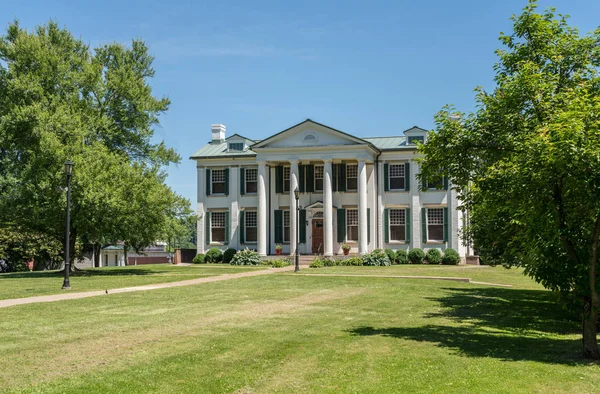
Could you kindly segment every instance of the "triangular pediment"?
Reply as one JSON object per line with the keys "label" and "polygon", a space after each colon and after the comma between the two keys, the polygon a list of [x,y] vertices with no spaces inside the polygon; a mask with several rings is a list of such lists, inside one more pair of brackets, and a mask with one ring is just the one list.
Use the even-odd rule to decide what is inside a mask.
{"label": "triangular pediment", "polygon": [[370,143],[362,139],[313,121],[308,119],[300,123],[257,143],[252,145],[252,149],[269,148],[309,147],[314,146],[328,146],[351,145],[369,145]]}

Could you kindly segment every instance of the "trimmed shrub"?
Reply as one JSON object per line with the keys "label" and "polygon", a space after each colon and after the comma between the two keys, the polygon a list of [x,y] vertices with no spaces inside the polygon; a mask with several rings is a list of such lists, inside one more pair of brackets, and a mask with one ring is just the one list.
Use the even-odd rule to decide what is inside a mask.
{"label": "trimmed shrub", "polygon": [[268,260],[266,264],[274,268],[280,268],[288,266],[292,265],[291,264],[291,260],[288,258],[281,258],[283,259],[272,260]]}
{"label": "trimmed shrub", "polygon": [[222,262],[225,264],[230,264],[233,257],[236,253],[236,250],[232,248],[228,248],[223,254],[223,257]]}
{"label": "trimmed shrub", "polygon": [[318,258],[317,257],[309,266],[309,268],[320,268],[324,267],[324,264],[322,260]]}
{"label": "trimmed shrub", "polygon": [[205,258],[206,263],[217,263],[221,262],[223,257],[222,252],[220,249],[216,248],[212,248],[207,251]]}
{"label": "trimmed shrub", "polygon": [[451,248],[449,248],[445,250],[444,255],[442,258],[442,264],[447,265],[456,265],[460,263],[460,257],[457,251]]}
{"label": "trimmed shrub", "polygon": [[260,257],[258,253],[252,250],[248,249],[238,251],[231,260],[230,265],[261,265],[261,261]]}
{"label": "trimmed shrub", "polygon": [[423,250],[419,248],[414,248],[416,249],[411,249],[408,253],[408,259],[410,263],[415,264],[421,264],[424,262],[425,254]]}
{"label": "trimmed shrub", "polygon": [[368,266],[390,266],[391,263],[386,253],[380,249],[375,249],[374,251],[363,256],[363,265]]}
{"label": "trimmed shrub", "polygon": [[442,254],[439,249],[429,249],[427,253],[426,252],[425,260],[430,264],[440,264],[442,261]]}
{"label": "trimmed shrub", "polygon": [[203,264],[206,262],[205,259],[205,255],[200,253],[193,258],[192,262],[195,264]]}
{"label": "trimmed shrub", "polygon": [[334,266],[339,265],[334,259],[330,258],[323,258],[322,260],[325,267],[330,267]]}
{"label": "trimmed shrub", "polygon": [[385,249],[385,252],[389,259],[391,264],[395,264],[396,262],[396,254],[393,250],[388,248],[389,249]]}
{"label": "trimmed shrub", "polygon": [[339,260],[339,265],[348,266],[361,266],[363,265],[363,261],[361,257],[350,257],[352,258],[342,259],[344,260]]}
{"label": "trimmed shrub", "polygon": [[396,252],[396,260],[397,264],[408,264],[408,255],[406,250],[404,249],[398,249]]}

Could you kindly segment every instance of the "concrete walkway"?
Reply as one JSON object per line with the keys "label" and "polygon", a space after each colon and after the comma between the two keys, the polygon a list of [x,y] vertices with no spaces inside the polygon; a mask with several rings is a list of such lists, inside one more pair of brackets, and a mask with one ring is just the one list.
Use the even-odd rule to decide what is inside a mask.
{"label": "concrete walkway", "polygon": [[153,284],[131,287],[95,291],[81,292],[65,292],[60,294],[0,300],[0,308],[35,303],[59,301],[77,299],[123,293],[161,289],[168,288],[185,286],[222,281],[246,277],[265,275],[294,270],[294,265],[282,268],[274,268],[245,272],[234,274],[226,274],[174,282]]}

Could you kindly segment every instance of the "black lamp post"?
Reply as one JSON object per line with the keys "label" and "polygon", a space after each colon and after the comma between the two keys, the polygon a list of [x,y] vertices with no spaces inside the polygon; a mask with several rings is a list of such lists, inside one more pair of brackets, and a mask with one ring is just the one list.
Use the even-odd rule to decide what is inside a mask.
{"label": "black lamp post", "polygon": [[70,269],[70,258],[69,254],[70,250],[70,195],[71,189],[70,187],[72,171],[74,163],[69,160],[65,164],[65,172],[67,176],[67,199],[66,222],[65,245],[65,257],[64,280],[62,289],[69,290],[70,288],[70,281],[69,277]]}
{"label": "black lamp post", "polygon": [[299,228],[300,230],[299,215],[300,210],[299,203],[299,189],[296,187],[294,191],[294,194],[296,202],[296,230],[295,245],[296,243],[295,252],[295,272],[299,272]]}

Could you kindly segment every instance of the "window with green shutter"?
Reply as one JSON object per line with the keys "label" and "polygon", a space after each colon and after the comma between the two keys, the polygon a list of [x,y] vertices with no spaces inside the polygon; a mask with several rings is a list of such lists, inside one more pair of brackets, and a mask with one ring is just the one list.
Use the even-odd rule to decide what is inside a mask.
{"label": "window with green shutter", "polygon": [[343,163],[338,165],[338,175],[337,179],[338,185],[337,190],[340,192],[346,192],[347,188],[346,177],[346,164]]}
{"label": "window with green shutter", "polygon": [[389,164],[385,163],[384,164],[384,180],[383,178],[384,186],[384,191],[389,191]]}
{"label": "window with green shutter", "polygon": [[205,244],[210,244],[211,242],[211,236],[210,232],[211,226],[211,212],[207,211],[204,218],[205,222]]}
{"label": "window with green shutter", "polygon": [[245,213],[244,211],[240,211],[239,218],[239,240],[240,244],[244,244],[245,242]]}
{"label": "window with green shutter", "polygon": [[223,171],[225,171],[225,188],[224,193],[226,196],[229,195],[229,168],[227,168]]}
{"label": "window with green shutter", "polygon": [[305,166],[306,176],[306,192],[311,193],[315,191],[314,185],[315,187],[315,166],[313,165],[307,165]]}
{"label": "window with green shutter", "polygon": [[337,238],[338,242],[345,242],[346,236],[346,210],[338,207],[337,212]]}
{"label": "window with green shutter", "polygon": [[280,194],[283,193],[283,166],[279,165],[280,166],[275,167],[275,183],[276,193]]}
{"label": "window with green shutter", "polygon": [[239,169],[240,175],[240,183],[239,187],[240,191],[240,195],[244,195],[246,187],[245,186],[245,168],[241,168]]}
{"label": "window with green shutter", "polygon": [[406,243],[410,243],[411,235],[411,225],[412,227],[411,219],[411,212],[410,208],[406,208],[405,210],[406,224]]}
{"label": "window with green shutter", "polygon": [[367,243],[370,243],[371,241],[371,227],[370,212],[370,208],[367,208]]}
{"label": "window with green shutter", "polygon": [[410,163],[406,162],[408,163],[405,163],[405,191],[409,191],[410,189]]}
{"label": "window with green shutter", "polygon": [[274,226],[275,234],[274,232],[275,240],[275,244],[279,244],[283,243],[283,211],[281,210],[275,210],[274,213]]}
{"label": "window with green shutter", "polygon": [[225,237],[224,244],[228,244],[230,239],[230,218],[229,211],[226,211],[225,214]]}
{"label": "window with green shutter", "polygon": [[421,218],[422,242],[425,243],[427,242],[427,210],[426,208],[422,208],[421,213]]}
{"label": "window with green shutter", "polygon": [[384,209],[384,239],[386,243],[389,243],[390,239],[389,230],[389,209],[385,208],[387,209]]}
{"label": "window with green shutter", "polygon": [[444,232],[443,238],[443,242],[448,242],[449,236],[449,225],[448,212],[448,208],[446,207],[447,208],[443,208],[443,223],[444,228],[443,232]]}
{"label": "window with green shutter", "polygon": [[299,228],[299,243],[306,243],[306,229],[307,225],[306,220],[306,210],[303,209],[299,211],[299,224],[298,222]]}
{"label": "window with green shutter", "polygon": [[211,192],[211,170],[207,168],[205,171],[206,176],[205,183],[206,188],[205,193],[206,191],[206,196],[210,196]]}
{"label": "window with green shutter", "polygon": [[300,193],[304,193],[305,191],[306,176],[305,172],[306,166],[301,164],[298,167],[299,174],[298,179],[299,184],[298,187]]}

